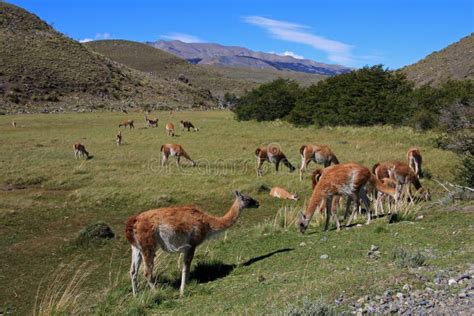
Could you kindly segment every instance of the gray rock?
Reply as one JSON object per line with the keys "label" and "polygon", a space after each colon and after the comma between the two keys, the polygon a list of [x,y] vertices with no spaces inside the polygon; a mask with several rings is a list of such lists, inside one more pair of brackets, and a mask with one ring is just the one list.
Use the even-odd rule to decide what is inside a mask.
{"label": "gray rock", "polygon": [[320,260],[321,259],[323,260],[328,259],[329,256],[326,254],[324,254],[320,256]]}

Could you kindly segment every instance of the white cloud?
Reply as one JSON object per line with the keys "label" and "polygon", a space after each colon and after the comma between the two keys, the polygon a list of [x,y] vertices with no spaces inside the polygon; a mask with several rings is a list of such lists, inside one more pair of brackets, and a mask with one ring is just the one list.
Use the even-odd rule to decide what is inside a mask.
{"label": "white cloud", "polygon": [[244,22],[258,26],[266,30],[276,38],[292,42],[306,44],[318,50],[324,51],[327,55],[329,60],[337,63],[350,64],[354,62],[354,59],[351,52],[354,47],[345,43],[329,39],[310,33],[310,27],[290,22],[270,19],[258,16],[250,16],[242,18]]}
{"label": "white cloud", "polygon": [[167,34],[158,36],[161,38],[168,40],[178,40],[187,43],[198,43],[203,42],[203,40],[195,36],[187,34],[179,33],[169,33]]}
{"label": "white cloud", "polygon": [[86,38],[79,40],[80,43],[84,43],[96,40],[105,40],[110,39],[111,35],[111,34],[106,32],[104,33],[96,33],[94,39],[90,38]]}
{"label": "white cloud", "polygon": [[287,56],[289,56],[294,58],[297,59],[303,59],[305,58],[301,55],[299,55],[291,51],[286,51],[278,55]]}

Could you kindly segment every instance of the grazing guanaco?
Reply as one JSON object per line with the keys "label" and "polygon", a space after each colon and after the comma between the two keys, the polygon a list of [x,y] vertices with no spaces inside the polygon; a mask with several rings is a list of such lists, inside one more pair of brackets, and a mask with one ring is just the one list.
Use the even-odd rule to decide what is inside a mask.
{"label": "grazing guanaco", "polygon": [[298,201],[298,197],[296,193],[290,193],[284,189],[280,187],[273,187],[270,192],[270,196],[282,199],[286,199]]}
{"label": "grazing guanaco", "polygon": [[332,198],[337,195],[351,197],[353,201],[357,201],[361,198],[367,210],[368,219],[366,223],[370,223],[370,203],[367,197],[364,189],[365,185],[370,184],[374,186],[378,190],[393,196],[397,195],[395,189],[386,186],[373,175],[368,168],[356,163],[346,163],[326,168],[323,173],[314,189],[310,200],[304,214],[301,214],[299,221],[300,232],[304,233],[307,228],[316,208],[320,205],[323,200],[326,200],[326,218],[325,231],[328,227],[331,213]]}
{"label": "grazing guanaco", "polygon": [[127,126],[131,129],[134,128],[134,121],[132,120],[127,120],[123,122],[118,125],[120,127],[124,126],[122,127],[126,128]]}
{"label": "grazing guanaco", "polygon": [[300,180],[304,179],[303,178],[303,173],[310,162],[313,161],[319,164],[323,164],[325,168],[331,165],[331,163],[336,165],[340,163],[339,162],[336,156],[328,146],[324,145],[302,145],[300,148],[300,152],[302,163],[300,170]]}
{"label": "grazing guanaco", "polygon": [[411,148],[407,153],[407,158],[408,164],[410,167],[419,178],[423,178],[422,165],[422,157],[420,152],[419,149],[415,148]]}
{"label": "grazing guanaco", "polygon": [[117,146],[120,146],[122,143],[122,138],[123,140],[122,136],[121,131],[118,131],[118,132],[116,136],[116,142]]}
{"label": "grazing guanaco", "polygon": [[372,169],[374,173],[378,179],[389,178],[396,182],[397,186],[398,197],[400,197],[403,191],[403,189],[406,185],[405,191],[410,199],[412,198],[410,191],[410,184],[413,184],[419,195],[422,199],[427,200],[431,198],[430,194],[428,190],[422,187],[418,177],[415,173],[410,167],[407,163],[396,161],[390,161],[386,162],[381,162],[374,165]]}
{"label": "grazing guanaco", "polygon": [[162,166],[164,166],[170,156],[175,156],[177,159],[177,163],[179,166],[180,158],[182,157],[186,158],[188,160],[192,163],[192,166],[196,166],[196,162],[193,160],[191,158],[186,152],[181,145],[177,144],[166,144],[162,145],[160,150],[162,153]]}
{"label": "grazing guanaco", "polygon": [[149,119],[146,114],[145,117],[146,127],[158,127],[158,123],[159,119],[157,118],[153,119]]}
{"label": "grazing guanaco", "polygon": [[15,128],[16,128],[17,124],[16,121],[12,121],[12,127]]}
{"label": "grazing guanaco", "polygon": [[75,159],[77,159],[81,156],[84,157],[85,155],[86,159],[89,159],[89,154],[85,148],[85,146],[80,143],[75,143],[73,146],[74,153],[75,157]]}
{"label": "grazing guanaco", "polygon": [[282,162],[292,173],[296,168],[291,164],[283,153],[278,147],[271,145],[267,146],[263,146],[256,149],[255,154],[257,158],[257,176],[262,176],[262,166],[265,161],[269,161],[271,163],[275,164],[276,171],[278,171],[280,162]]}
{"label": "grazing guanaco", "polygon": [[218,217],[208,214],[193,206],[178,206],[153,209],[127,219],[125,223],[125,235],[132,247],[132,258],[130,272],[133,295],[137,295],[138,285],[138,274],[142,259],[144,260],[144,274],[151,289],[155,287],[153,276],[154,258],[157,246],[168,252],[184,252],[180,292],[183,297],[185,285],[188,279],[192,260],[197,246],[210,237],[224,231],[232,226],[238,219],[244,208],[259,208],[259,202],[234,190],[235,200],[230,208],[224,216]]}
{"label": "grazing guanaco", "polygon": [[189,132],[191,128],[194,131],[198,131],[199,129],[194,126],[190,121],[182,121],[181,119],[180,124],[181,131],[182,130],[187,129],[188,133]]}
{"label": "grazing guanaco", "polygon": [[173,136],[175,135],[175,131],[174,124],[172,122],[168,122],[166,125],[166,131],[169,136]]}

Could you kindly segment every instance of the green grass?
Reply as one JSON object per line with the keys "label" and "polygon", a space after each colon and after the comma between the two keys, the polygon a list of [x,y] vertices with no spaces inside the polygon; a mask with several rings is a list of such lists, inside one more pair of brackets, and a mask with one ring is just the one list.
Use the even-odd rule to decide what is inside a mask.
{"label": "green grass", "polygon": [[[370,128],[296,128],[282,122],[264,123],[234,121],[229,111],[155,113],[160,119],[159,127],[144,129],[143,113],[119,113],[0,116],[0,235],[0,279],[0,309],[13,309],[15,314],[32,313],[36,299],[36,311],[115,313],[167,313],[176,314],[207,313],[260,314],[286,310],[298,302],[302,307],[305,300],[330,303],[344,291],[349,299],[408,283],[421,286],[412,269],[395,266],[390,256],[394,250],[403,247],[413,252],[431,250],[419,273],[427,273],[440,267],[461,267],[473,261],[472,212],[462,205],[445,209],[439,206],[421,207],[422,221],[389,223],[383,218],[375,220],[371,225],[322,233],[322,227],[313,226],[306,235],[301,235],[292,224],[292,214],[304,208],[311,193],[308,171],[305,181],[300,182],[297,173],[289,174],[284,165],[277,175],[266,162],[264,177],[256,178],[254,153],[256,146],[277,142],[293,164],[299,166],[299,146],[305,143],[324,143],[330,145],[341,162],[356,161],[370,167],[377,161],[404,158],[408,147],[418,146],[423,153],[424,165],[434,179],[453,180],[451,170],[460,161],[453,153],[433,148],[432,140],[437,134],[418,134],[407,128],[376,127]],[[176,285],[179,280],[178,255],[159,252],[156,269],[160,283],[156,291],[146,290],[144,280],[140,277],[140,296],[132,298],[128,275],[130,249],[123,235],[124,221],[128,216],[158,206],[192,203],[213,214],[223,214],[233,201],[233,189],[240,189],[258,200],[262,207],[245,211],[238,223],[225,234],[202,245],[198,250],[192,269],[194,277],[187,288],[185,297],[181,300]],[[195,169],[186,164],[179,170],[172,159],[169,167],[160,168],[160,145],[169,142],[181,143],[198,165]],[[116,238],[79,246],[75,241],[81,229],[102,220],[113,228]],[[165,136],[164,123],[171,119],[177,127],[180,119],[188,119],[200,128],[199,132],[178,132],[178,138]],[[299,202],[271,199],[264,187],[277,185],[298,192]],[[118,123],[125,119],[135,119],[137,129],[123,131],[124,145],[118,148],[114,142]],[[74,160],[71,144],[81,141],[95,158],[89,160]],[[430,180],[423,180],[423,185],[430,189],[435,201],[443,195],[443,189]],[[380,247],[381,259],[375,260],[366,257],[372,243]],[[63,298],[58,308],[46,303],[49,296]],[[19,124],[16,130],[10,126],[13,119]],[[84,279],[74,276],[83,269]],[[330,256],[326,261],[319,258],[322,254]],[[70,290],[64,294],[61,284]],[[92,262],[86,268],[83,262]]]}

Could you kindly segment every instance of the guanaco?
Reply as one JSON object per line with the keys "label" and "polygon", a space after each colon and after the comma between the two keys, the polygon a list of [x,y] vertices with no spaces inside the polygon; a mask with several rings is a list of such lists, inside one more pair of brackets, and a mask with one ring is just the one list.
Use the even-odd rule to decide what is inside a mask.
{"label": "guanaco", "polygon": [[125,235],[131,245],[132,253],[132,258],[130,272],[133,295],[137,295],[138,287],[138,274],[142,259],[144,260],[144,273],[148,284],[152,290],[155,286],[153,278],[154,258],[157,246],[168,252],[184,252],[180,292],[183,297],[185,285],[188,279],[192,260],[197,246],[207,239],[231,227],[238,219],[244,208],[259,208],[259,202],[245,195],[238,191],[234,191],[235,199],[231,207],[224,216],[218,217],[208,214],[193,206],[178,206],[153,209],[127,219],[125,223]]}
{"label": "guanaco", "polygon": [[75,143],[73,146],[74,153],[75,157],[75,159],[77,159],[81,156],[84,157],[85,155],[86,159],[89,159],[89,154],[85,148],[85,146],[80,143]]}
{"label": "guanaco", "polygon": [[372,169],[374,173],[378,179],[389,178],[393,180],[397,185],[397,193],[398,191],[397,201],[404,191],[408,194],[408,198],[412,200],[412,196],[410,192],[410,184],[413,184],[419,195],[422,199],[427,200],[431,198],[430,194],[428,190],[422,187],[421,183],[415,173],[410,167],[407,163],[402,162],[398,161],[389,161],[385,162],[381,162],[374,165]]}
{"label": "guanaco", "polygon": [[116,136],[116,145],[119,146],[122,144],[122,138],[123,140],[122,136],[121,131],[118,131],[117,135]]}
{"label": "guanaco", "polygon": [[158,123],[159,119],[157,118],[153,119],[149,119],[146,114],[145,117],[146,127],[158,127]]}
{"label": "guanaco", "polygon": [[172,122],[168,122],[166,125],[166,131],[169,136],[173,136],[175,135],[175,131],[174,124]]}
{"label": "guanaco", "polygon": [[328,146],[324,145],[302,145],[300,148],[300,153],[302,161],[300,172],[300,180],[304,179],[303,178],[303,173],[310,162],[313,161],[319,164],[323,164],[325,168],[331,165],[331,163],[336,165],[340,163],[339,162],[336,156]]}
{"label": "guanaco", "polygon": [[278,147],[271,145],[267,146],[263,146],[256,149],[255,153],[257,160],[257,176],[262,176],[262,166],[265,161],[269,161],[271,163],[275,164],[276,171],[278,171],[280,162],[287,166],[290,172],[294,172],[295,168],[288,160],[281,150]]}
{"label": "guanaco", "polygon": [[284,189],[280,187],[273,187],[270,192],[270,196],[282,199],[286,199],[298,201],[298,197],[296,193],[290,193]]}
{"label": "guanaco", "polygon": [[127,120],[123,122],[118,125],[120,127],[124,126],[122,127],[126,128],[127,126],[131,129],[134,128],[134,121],[132,120]]}
{"label": "guanaco", "polygon": [[16,128],[17,124],[16,121],[12,121],[12,127],[15,128]]}
{"label": "guanaco", "polygon": [[325,230],[328,229],[331,212],[332,198],[336,195],[351,197],[353,201],[357,201],[361,198],[367,210],[368,219],[366,223],[370,223],[370,203],[363,187],[367,184],[371,184],[380,191],[395,196],[396,192],[395,189],[386,186],[372,174],[368,168],[356,163],[346,163],[327,168],[323,173],[314,189],[310,200],[304,214],[301,214],[299,221],[300,232],[304,233],[307,228],[316,208],[320,205],[323,200],[326,200],[326,219]]}
{"label": "guanaco", "polygon": [[408,164],[410,167],[419,178],[423,178],[422,165],[422,157],[420,151],[416,148],[412,148],[408,150],[407,154],[407,158]]}
{"label": "guanaco", "polygon": [[181,119],[180,123],[180,127],[182,131],[183,130],[187,129],[188,133],[189,132],[191,128],[194,131],[199,131],[199,129],[194,126],[190,121],[182,121]]}
{"label": "guanaco", "polygon": [[196,162],[193,160],[191,158],[186,152],[181,145],[177,144],[166,144],[162,145],[160,150],[162,154],[162,166],[164,166],[170,156],[175,156],[177,159],[177,163],[179,166],[180,158],[182,157],[186,158],[188,160],[192,163],[192,166],[196,166]]}

